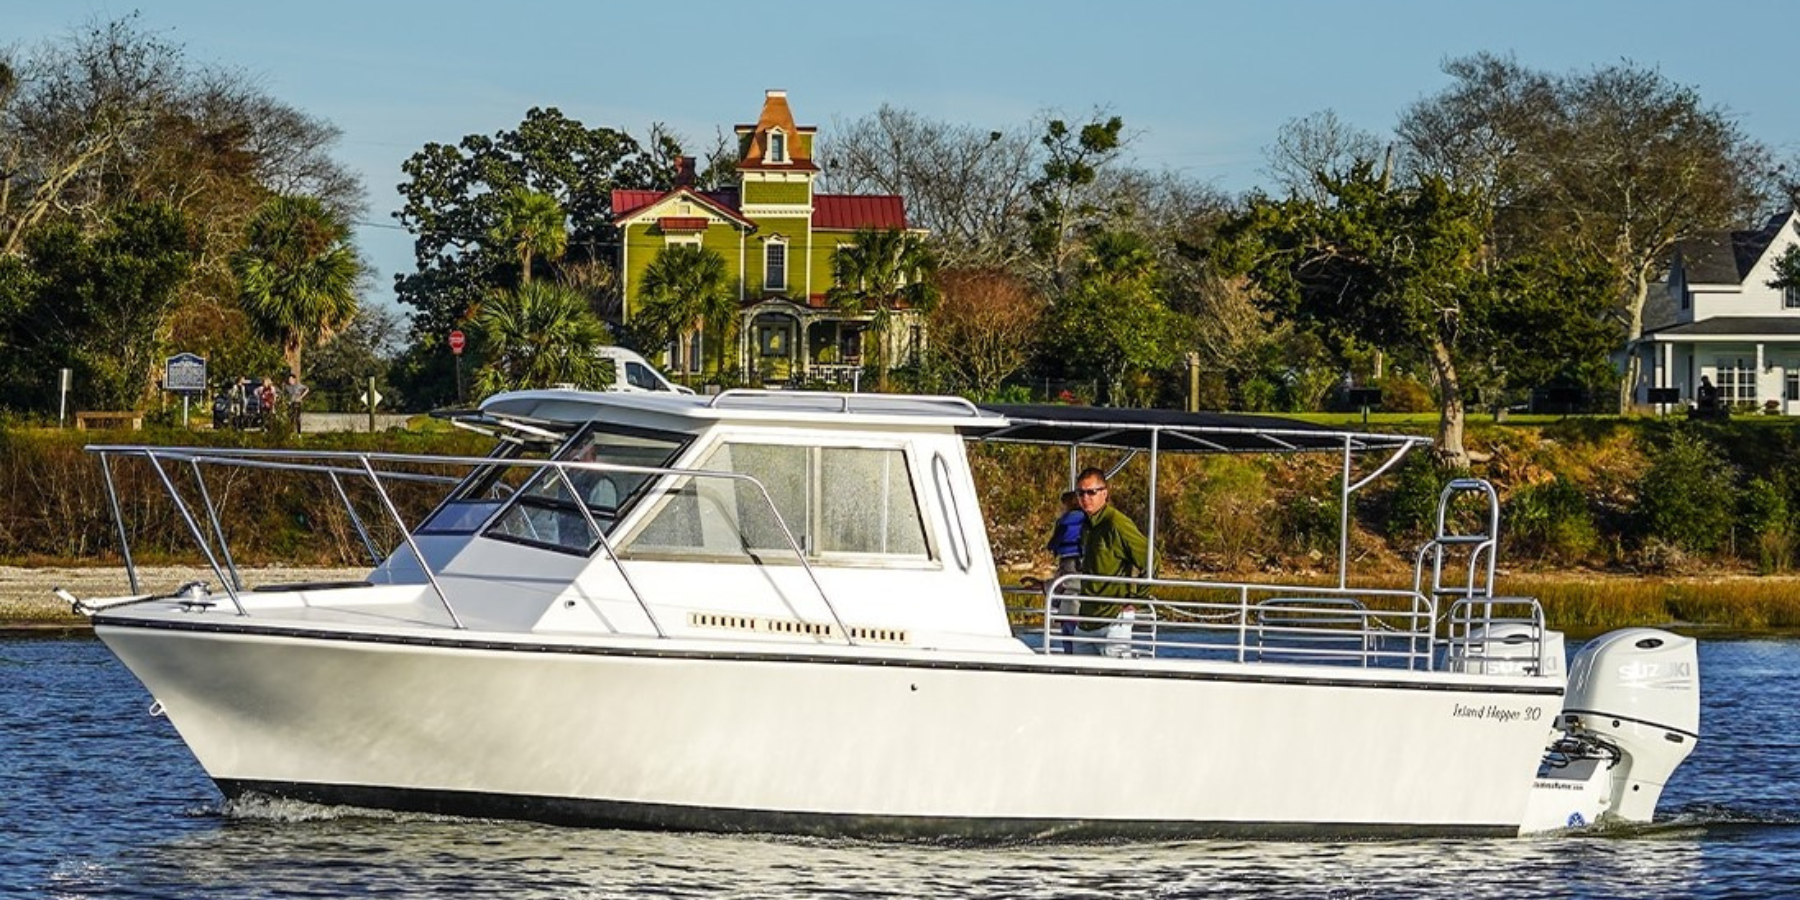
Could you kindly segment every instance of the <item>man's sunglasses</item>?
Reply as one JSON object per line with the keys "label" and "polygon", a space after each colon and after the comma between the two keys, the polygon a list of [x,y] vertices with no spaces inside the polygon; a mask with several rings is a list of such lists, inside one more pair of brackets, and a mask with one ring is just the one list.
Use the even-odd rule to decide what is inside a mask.
{"label": "man's sunglasses", "polygon": [[1094,496],[1106,492],[1107,488],[1103,486],[1095,488],[1077,488],[1076,493],[1083,496]]}

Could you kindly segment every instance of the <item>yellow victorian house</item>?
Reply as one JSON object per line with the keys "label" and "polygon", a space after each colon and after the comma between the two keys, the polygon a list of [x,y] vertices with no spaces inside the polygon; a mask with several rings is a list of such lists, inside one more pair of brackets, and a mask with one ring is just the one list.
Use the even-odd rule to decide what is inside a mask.
{"label": "yellow victorian house", "polygon": [[[695,188],[692,159],[682,159],[674,188],[668,191],[618,190],[611,196],[616,225],[620,232],[623,314],[627,324],[642,302],[639,289],[643,274],[657,255],[673,245],[700,245],[722,256],[731,275],[740,311],[733,356],[745,381],[847,380],[862,367],[870,314],[839,309],[826,298],[833,285],[833,261],[837,248],[853,242],[858,229],[907,229],[903,199],[893,195],[840,195],[816,193],[813,186],[821,170],[814,160],[816,127],[796,125],[784,91],[769,90],[756,124],[739,125],[738,185],[718,191]],[[923,341],[923,319],[916,311],[901,309],[888,330],[888,360],[898,366],[910,360]],[[713,354],[702,326],[669,349],[668,369],[677,373],[699,373]]]}

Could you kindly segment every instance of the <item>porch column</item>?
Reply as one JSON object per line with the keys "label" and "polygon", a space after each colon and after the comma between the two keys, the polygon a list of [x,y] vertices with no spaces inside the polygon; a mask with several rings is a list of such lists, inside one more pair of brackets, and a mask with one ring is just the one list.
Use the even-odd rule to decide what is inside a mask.
{"label": "porch column", "polygon": [[1755,346],[1755,376],[1756,402],[1760,405],[1767,397],[1764,390],[1763,379],[1767,371],[1765,363],[1765,344],[1759,341]]}

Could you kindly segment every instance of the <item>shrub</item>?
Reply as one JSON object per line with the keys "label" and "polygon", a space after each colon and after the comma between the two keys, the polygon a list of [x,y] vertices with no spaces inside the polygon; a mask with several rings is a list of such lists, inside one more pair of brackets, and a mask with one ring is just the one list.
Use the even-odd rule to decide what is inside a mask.
{"label": "shrub", "polygon": [[1426,386],[1415,380],[1405,376],[1394,375],[1381,379],[1380,386],[1382,392],[1381,409],[1386,412],[1416,413],[1435,411],[1436,405],[1430,391]]}
{"label": "shrub", "polygon": [[1773,481],[1760,477],[1753,477],[1745,484],[1742,494],[1741,526],[1749,535],[1745,544],[1756,551],[1759,573],[1766,574],[1785,572],[1790,567],[1795,545],[1793,522],[1788,505],[1788,494],[1785,477],[1778,472]]}
{"label": "shrub", "polygon": [[1650,464],[1638,482],[1638,501],[1635,518],[1640,536],[1647,543],[1657,539],[1687,553],[1712,553],[1720,550],[1730,541],[1737,495],[1732,468],[1713,444],[1685,429],[1673,432],[1666,443],[1650,456]]}
{"label": "shrub", "polygon": [[1599,545],[1599,535],[1583,491],[1569,480],[1557,477],[1549,481],[1528,485],[1516,492],[1504,506],[1505,534],[1512,549],[1522,553],[1563,563],[1577,562],[1589,556]]}
{"label": "shrub", "polygon": [[1380,520],[1379,530],[1392,538],[1407,538],[1422,539],[1428,536],[1435,523],[1438,500],[1443,488],[1455,474],[1440,468],[1428,453],[1414,453],[1388,479],[1392,486],[1376,510]]}

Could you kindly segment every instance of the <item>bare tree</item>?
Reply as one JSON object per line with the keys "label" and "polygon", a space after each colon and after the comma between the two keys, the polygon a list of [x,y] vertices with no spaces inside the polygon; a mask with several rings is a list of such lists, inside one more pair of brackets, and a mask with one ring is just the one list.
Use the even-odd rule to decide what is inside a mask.
{"label": "bare tree", "polygon": [[1326,177],[1342,177],[1358,163],[1374,164],[1384,152],[1383,142],[1373,134],[1342,121],[1334,111],[1327,109],[1283,123],[1273,144],[1264,149],[1269,162],[1265,171],[1273,181],[1291,195],[1321,203],[1328,196],[1324,186]]}
{"label": "bare tree", "polygon": [[961,268],[984,266],[1012,267],[1021,263],[1029,250],[1021,227],[1028,187],[1039,165],[1032,139],[1024,131],[988,129],[931,120],[913,112],[884,105],[875,114],[849,123],[835,123],[814,158],[824,167],[824,186],[834,192],[895,194],[906,199],[909,224],[929,230],[945,265]]}
{"label": "bare tree", "polygon": [[25,232],[48,220],[70,220],[90,231],[97,228],[123,203],[167,201],[200,229],[204,247],[197,274],[214,273],[251,214],[270,193],[312,195],[346,218],[362,214],[365,201],[359,179],[329,155],[339,130],[271,98],[244,75],[230,70],[190,67],[181,47],[140,28],[135,15],[86,25],[62,41],[45,43],[10,66],[11,90],[0,90],[0,170],[7,176],[0,188],[0,252],[17,252]]}

